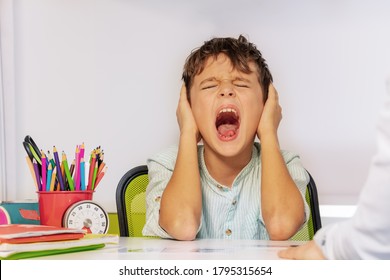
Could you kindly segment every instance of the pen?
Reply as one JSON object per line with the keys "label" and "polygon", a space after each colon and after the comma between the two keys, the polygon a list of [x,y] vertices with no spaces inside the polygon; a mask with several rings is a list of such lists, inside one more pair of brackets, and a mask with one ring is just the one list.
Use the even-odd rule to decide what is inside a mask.
{"label": "pen", "polygon": [[31,155],[30,157],[31,161],[34,157],[36,159],[37,163],[37,164],[41,165],[41,158],[39,154],[38,156],[38,151],[35,150],[33,146],[29,143],[27,142],[23,142],[23,143],[25,146],[26,152],[27,152]]}

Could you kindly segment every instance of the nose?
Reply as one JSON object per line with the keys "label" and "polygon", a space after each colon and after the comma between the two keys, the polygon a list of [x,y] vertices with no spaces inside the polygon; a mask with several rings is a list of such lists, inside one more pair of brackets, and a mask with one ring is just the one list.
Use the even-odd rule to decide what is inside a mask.
{"label": "nose", "polygon": [[219,94],[220,97],[235,97],[236,94],[235,93],[234,88],[232,84],[233,83],[227,82],[229,81],[224,81],[221,86]]}

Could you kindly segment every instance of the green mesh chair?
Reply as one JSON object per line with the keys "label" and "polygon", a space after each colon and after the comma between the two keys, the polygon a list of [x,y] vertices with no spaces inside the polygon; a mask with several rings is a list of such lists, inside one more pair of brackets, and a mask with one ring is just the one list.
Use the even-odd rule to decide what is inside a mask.
{"label": "green mesh chair", "polygon": [[[146,204],[145,201],[145,192],[149,181],[148,176],[148,170],[146,165],[138,166],[130,170],[123,176],[118,184],[116,192],[116,202],[117,206],[119,227],[121,236],[142,237],[142,230],[145,223]],[[309,173],[310,179],[306,193],[306,200],[310,207],[311,211],[308,223],[290,239],[304,241],[312,239],[316,231],[321,228],[321,221],[319,209],[318,196],[315,181]]]}
{"label": "green mesh chair", "polygon": [[142,237],[142,230],[145,223],[146,204],[145,201],[145,192],[149,181],[148,176],[148,170],[146,164],[141,166],[138,166],[128,171],[121,179],[118,184],[116,192],[116,203],[117,207],[120,236]]}
{"label": "green mesh chair", "polygon": [[306,191],[306,200],[310,208],[311,212],[307,224],[298,231],[291,239],[292,240],[301,241],[312,240],[314,235],[322,226],[319,208],[318,194],[315,182],[310,173],[308,172],[310,179]]}

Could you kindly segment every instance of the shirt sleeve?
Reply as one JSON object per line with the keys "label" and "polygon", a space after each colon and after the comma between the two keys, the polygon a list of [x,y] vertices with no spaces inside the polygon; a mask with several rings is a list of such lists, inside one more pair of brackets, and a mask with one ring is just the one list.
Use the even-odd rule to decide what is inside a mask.
{"label": "shirt sleeve", "polygon": [[310,178],[299,157],[299,156],[291,152],[286,151],[282,151],[282,154],[285,160],[290,175],[295,183],[301,194],[302,198],[304,202],[305,220],[300,229],[308,222],[310,215],[310,208],[306,200],[306,191]]}
{"label": "shirt sleeve", "polygon": [[390,259],[390,220],[388,216],[390,212],[390,105],[390,96],[388,96],[384,110],[381,112],[378,125],[377,142],[378,151],[372,161],[367,179],[359,198],[356,212],[352,218],[344,222],[330,225],[317,232],[314,239],[321,248],[326,258],[331,259]]}
{"label": "shirt sleeve", "polygon": [[172,148],[168,151],[160,154],[152,158],[147,160],[148,169],[149,183],[146,190],[146,222],[142,232],[144,236],[157,236],[163,238],[172,238],[159,224],[159,216],[161,197],[172,175],[176,157],[175,149]]}

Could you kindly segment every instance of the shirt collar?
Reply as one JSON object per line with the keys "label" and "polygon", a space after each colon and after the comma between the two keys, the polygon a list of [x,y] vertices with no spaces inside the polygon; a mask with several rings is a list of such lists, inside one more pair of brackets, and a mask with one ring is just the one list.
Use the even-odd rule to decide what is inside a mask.
{"label": "shirt collar", "polygon": [[[252,154],[250,162],[244,167],[234,180],[233,182],[233,186],[243,180],[246,176],[254,167],[259,166],[259,162],[260,144],[257,142],[255,142],[252,149]],[[199,164],[201,173],[203,173],[207,180],[217,187],[222,187],[223,188],[230,189],[230,188],[221,184],[214,179],[209,173],[205,163],[204,156],[204,147],[203,145],[199,145],[198,152]]]}

